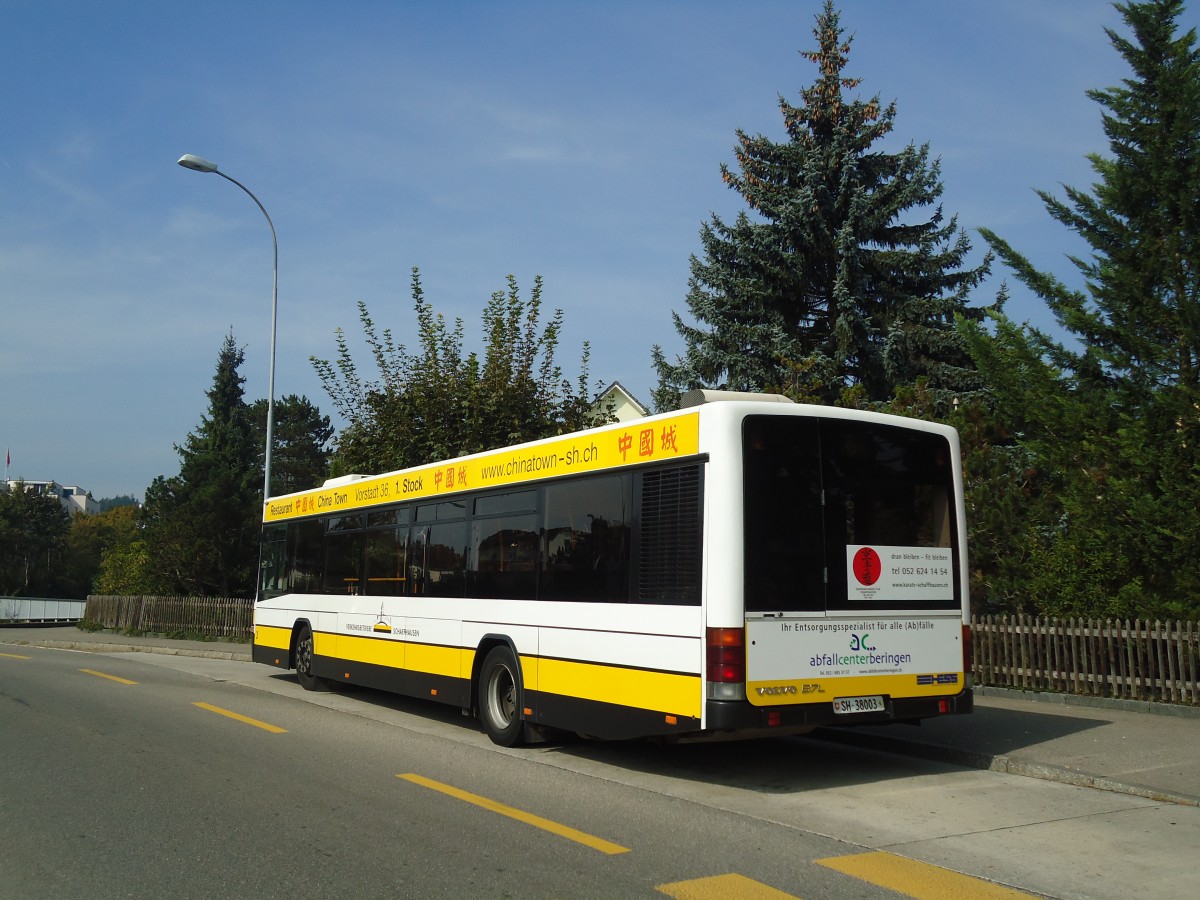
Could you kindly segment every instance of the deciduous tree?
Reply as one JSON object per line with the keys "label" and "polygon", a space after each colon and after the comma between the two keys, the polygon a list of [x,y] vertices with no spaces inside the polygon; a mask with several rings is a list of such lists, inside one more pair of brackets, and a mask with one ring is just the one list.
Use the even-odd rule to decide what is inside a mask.
{"label": "deciduous tree", "polygon": [[528,300],[522,299],[516,280],[509,275],[507,290],[493,293],[481,316],[486,344],[482,354],[465,352],[461,318],[449,324],[425,298],[418,269],[413,268],[411,286],[417,325],[418,349],[413,353],[395,342],[390,329],[379,330],[363,302],[358,304],[360,322],[378,374],[373,380],[361,375],[341,328],[337,333],[337,360],[311,360],[336,409],[350,423],[338,436],[334,469],[338,472],[374,473],[409,467],[587,427],[596,418],[589,412],[588,345],[584,344],[578,381],[572,385],[555,359],[564,314],[558,309],[548,322],[542,323],[542,281],[537,277]]}
{"label": "deciduous tree", "polygon": [[52,592],[70,527],[70,518],[55,496],[43,495],[35,487],[19,482],[8,491],[0,491],[0,593],[15,596],[59,595]]}

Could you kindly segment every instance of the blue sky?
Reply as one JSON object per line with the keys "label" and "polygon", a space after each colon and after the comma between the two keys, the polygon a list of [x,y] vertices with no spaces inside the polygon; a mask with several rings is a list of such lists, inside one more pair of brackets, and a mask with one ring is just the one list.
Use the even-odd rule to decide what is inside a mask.
{"label": "blue sky", "polygon": [[[797,52],[815,46],[811,30],[821,2],[365,2],[75,2],[0,0],[0,312],[0,449],[12,454],[8,477],[75,483],[99,497],[142,493],[155,476],[178,473],[176,446],[201,420],[219,349],[230,329],[244,350],[247,399],[267,395],[272,247],[266,222],[248,197],[225,180],[176,166],[184,152],[206,157],[251,189],[269,210],[280,240],[276,395],[299,393],[333,414],[308,358],[334,356],[334,329],[343,327],[368,372],[355,305],[360,299],[403,343],[414,329],[408,273],[420,267],[426,296],[439,312],[464,319],[470,348],[479,348],[478,315],[511,272],[526,292],[540,273],[546,308],[565,310],[559,360],[572,376],[586,339],[596,387],[617,379],[645,401],[654,383],[650,347],[680,352],[670,312],[685,313],[689,255],[698,252],[700,223],[712,213],[731,219],[743,206],[719,178],[719,164],[731,162],[735,128],[783,139],[777,95],[794,99],[816,72]],[[898,103],[892,148],[925,141],[942,163],[943,205],[984,253],[976,228],[992,227],[1041,266],[1066,277],[1079,242],[1049,219],[1032,189],[1092,183],[1085,153],[1106,151],[1098,108],[1083,92],[1115,84],[1128,74],[1102,29],[1124,27],[1112,5],[1098,0],[843,0],[842,24],[854,37],[848,73],[863,79],[860,93]],[[1015,318],[1050,324],[1041,305],[1018,292],[1008,310]],[[1006,273],[997,270],[976,301],[989,302]]]}

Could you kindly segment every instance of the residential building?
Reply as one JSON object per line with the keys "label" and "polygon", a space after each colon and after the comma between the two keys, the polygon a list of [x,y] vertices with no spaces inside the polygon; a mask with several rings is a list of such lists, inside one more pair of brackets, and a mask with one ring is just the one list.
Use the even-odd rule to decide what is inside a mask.
{"label": "residential building", "polygon": [[5,486],[10,490],[22,485],[27,489],[32,489],[38,496],[53,496],[57,498],[64,509],[70,514],[81,513],[91,515],[100,512],[99,504],[94,500],[89,492],[79,486],[63,485],[54,481],[36,481],[8,480]]}
{"label": "residential building", "polygon": [[624,422],[648,416],[650,411],[616,380],[598,394],[592,405],[592,410],[597,412],[611,409],[612,414],[617,422]]}

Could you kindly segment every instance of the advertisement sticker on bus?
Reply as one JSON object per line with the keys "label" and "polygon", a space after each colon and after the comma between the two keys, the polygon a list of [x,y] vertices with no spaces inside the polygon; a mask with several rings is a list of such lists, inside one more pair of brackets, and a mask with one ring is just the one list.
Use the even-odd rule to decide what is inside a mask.
{"label": "advertisement sticker on bus", "polygon": [[297,517],[335,513],[382,504],[439,497],[457,493],[681,458],[699,453],[699,417],[694,413],[686,413],[645,424],[636,421],[528,446],[484,453],[479,455],[327,487],[288,496],[270,498],[264,508],[264,522],[279,521]]}
{"label": "advertisement sticker on bus", "polygon": [[848,588],[846,599],[856,605],[866,604],[880,607],[926,601],[938,602],[954,600],[952,549],[941,547],[912,547],[849,545],[846,549],[847,582]]}
{"label": "advertisement sticker on bus", "polygon": [[806,702],[854,694],[902,696],[933,695],[961,685],[963,666],[960,617],[911,616],[907,617],[824,619],[753,619],[747,621],[747,696],[754,705]]}

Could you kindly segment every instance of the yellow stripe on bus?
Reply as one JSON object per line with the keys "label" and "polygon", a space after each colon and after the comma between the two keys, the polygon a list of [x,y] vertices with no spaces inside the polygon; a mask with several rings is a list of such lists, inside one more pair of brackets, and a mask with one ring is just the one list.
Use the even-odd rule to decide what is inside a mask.
{"label": "yellow stripe on bus", "polygon": [[338,647],[339,635],[323,632],[313,631],[313,654],[333,658],[338,658]]}
{"label": "yellow stripe on bus", "polygon": [[363,663],[394,668],[405,668],[405,644],[399,641],[339,635],[336,638],[336,651],[328,654],[324,649],[316,651],[324,655],[334,656],[342,661]]}
{"label": "yellow stripe on bus", "polygon": [[648,671],[582,662],[543,658],[538,661],[537,691],[591,700],[635,708],[658,711],[697,718],[701,717],[702,689],[700,676]]}
{"label": "yellow stripe on bus", "polygon": [[407,647],[405,668],[423,673],[454,678],[470,678],[474,656],[474,651],[470,649],[414,643],[409,643]]}
{"label": "yellow stripe on bus", "polygon": [[[702,689],[700,675],[657,672],[584,662],[521,656],[520,661],[525,689],[624,706],[698,718],[702,711]],[[314,636],[314,652],[322,657],[452,678],[471,679],[475,654],[473,649],[316,632]],[[266,629],[260,626],[258,630],[281,633],[286,637],[282,649],[289,647],[290,633],[287,629]],[[269,646],[262,638],[278,639],[278,634],[267,634],[255,638],[258,645]]]}
{"label": "yellow stripe on bus", "polygon": [[290,629],[263,625],[256,625],[254,631],[254,642],[256,646],[285,650],[290,650],[292,633]]}
{"label": "yellow stripe on bus", "polygon": [[325,641],[318,642],[321,648],[318,653],[349,662],[356,662],[453,678],[470,677],[474,651],[468,649],[347,635],[327,636],[336,638],[336,652],[329,652]]}

